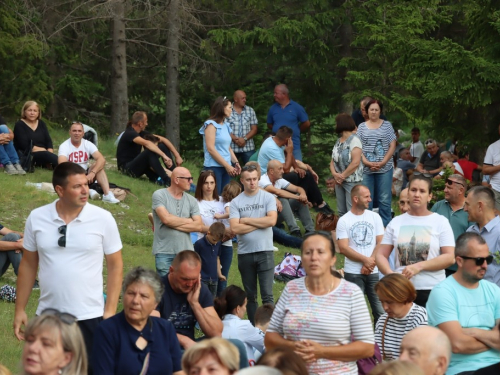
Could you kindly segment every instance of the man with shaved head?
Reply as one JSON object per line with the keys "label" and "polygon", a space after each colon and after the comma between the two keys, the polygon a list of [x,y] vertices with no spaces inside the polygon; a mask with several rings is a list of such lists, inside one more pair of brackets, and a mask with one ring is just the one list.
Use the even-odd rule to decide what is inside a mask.
{"label": "man with shaved head", "polygon": [[246,164],[255,152],[255,146],[253,138],[258,133],[258,121],[254,109],[246,105],[246,93],[240,89],[234,92],[233,101],[233,107],[231,115],[228,120],[231,126],[232,131],[231,136],[232,140],[231,147],[236,156],[241,159],[242,165]]}
{"label": "man with shaved head", "polygon": [[195,198],[187,193],[193,180],[190,172],[187,168],[181,167],[177,167],[172,171],[170,187],[157,190],[153,193],[152,200],[154,227],[153,253],[155,257],[156,270],[160,276],[166,275],[176,254],[184,250],[194,250],[190,235],[191,232],[200,232],[202,228],[202,222],[198,204]]}
{"label": "man with shaved head", "polygon": [[451,344],[449,339],[443,332],[436,328],[427,326],[422,326],[412,330],[405,335],[401,343],[401,354],[399,359],[403,361],[408,361],[414,363],[423,370],[425,375],[444,375],[450,362],[451,352]]}
{"label": "man with shaved head", "polygon": [[274,98],[275,102],[270,108],[267,117],[268,128],[276,133],[281,126],[289,126],[293,131],[292,142],[293,140],[293,155],[296,160],[302,161],[303,159],[301,150],[300,133],[308,130],[310,126],[310,122],[307,114],[304,108],[296,102],[290,99],[289,94],[289,90],[285,84],[278,84],[274,90]]}
{"label": "man with shaved head", "polygon": [[270,160],[267,166],[267,172],[260,177],[259,183],[259,187],[276,196],[281,203],[282,208],[278,215],[277,223],[281,223],[285,221],[288,227],[290,234],[296,237],[302,237],[300,229],[295,219],[294,212],[296,212],[304,227],[306,233],[311,232],[315,230],[309,209],[307,196],[304,189],[291,183],[283,178],[284,171],[283,164],[277,160]]}

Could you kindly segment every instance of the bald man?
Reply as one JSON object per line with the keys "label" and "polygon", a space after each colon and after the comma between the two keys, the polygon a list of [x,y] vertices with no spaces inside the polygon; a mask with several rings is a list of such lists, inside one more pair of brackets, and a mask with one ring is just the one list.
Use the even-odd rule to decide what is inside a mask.
{"label": "bald man", "polygon": [[400,211],[401,214],[403,214],[409,211],[410,209],[408,193],[408,188],[406,188],[402,190],[399,197],[398,204]]}
{"label": "bald man", "polygon": [[155,257],[156,270],[160,276],[166,275],[176,254],[184,250],[194,250],[190,235],[191,232],[200,232],[202,229],[202,222],[198,204],[195,198],[187,193],[193,180],[190,172],[187,168],[181,167],[177,167],[172,171],[170,187],[157,190],[153,193],[152,200],[154,227],[153,253]]}
{"label": "bald man", "polygon": [[281,126],[289,126],[293,131],[292,142],[293,140],[293,155],[296,160],[303,161],[300,139],[300,133],[308,130],[310,126],[310,122],[307,114],[304,108],[296,102],[290,99],[289,94],[289,90],[285,84],[278,84],[274,90],[274,98],[275,102],[270,108],[267,117],[267,124],[269,129],[276,133]]}
{"label": "bald man", "polygon": [[401,354],[399,359],[403,361],[408,361],[414,363],[424,371],[425,375],[444,375],[449,365],[451,354],[451,344],[446,334],[434,327],[426,326],[422,326],[414,329],[404,336],[401,345]]}
{"label": "bald man", "polygon": [[232,140],[231,147],[236,156],[242,163],[242,165],[246,164],[255,152],[255,146],[253,138],[258,133],[258,122],[254,109],[246,105],[246,93],[241,90],[236,90],[233,96],[233,109],[231,115],[228,120],[231,126],[232,131],[231,136]]}

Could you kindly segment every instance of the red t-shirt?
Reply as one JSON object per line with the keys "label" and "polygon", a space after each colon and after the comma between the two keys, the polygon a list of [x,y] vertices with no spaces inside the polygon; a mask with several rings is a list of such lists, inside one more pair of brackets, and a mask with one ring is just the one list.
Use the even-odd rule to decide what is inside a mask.
{"label": "red t-shirt", "polygon": [[472,180],[472,175],[473,171],[479,166],[477,164],[466,159],[460,159],[456,162],[461,166],[465,178],[470,181]]}

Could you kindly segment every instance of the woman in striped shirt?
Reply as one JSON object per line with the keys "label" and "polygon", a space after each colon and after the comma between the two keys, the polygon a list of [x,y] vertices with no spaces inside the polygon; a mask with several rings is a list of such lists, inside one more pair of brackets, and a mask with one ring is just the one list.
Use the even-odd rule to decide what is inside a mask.
{"label": "woman in striped shirt", "polygon": [[414,303],[417,294],[415,288],[410,280],[398,273],[393,273],[386,276],[375,285],[375,290],[385,311],[376,324],[375,333],[375,340],[377,344],[381,349],[382,356],[384,360],[389,361],[398,359],[400,352],[400,345],[403,338],[408,332],[422,325],[427,325],[427,313],[425,308]]}
{"label": "woman in striped shirt", "polygon": [[394,130],[391,123],[380,118],[384,106],[377,100],[370,100],[366,106],[366,111],[369,117],[367,121],[360,124],[357,131],[357,136],[361,139],[363,152],[362,159],[364,165],[363,174],[363,184],[369,188],[373,202],[370,203],[370,210],[374,205],[379,208],[379,212],[385,228],[391,220],[391,211],[393,164],[393,156],[396,146],[396,139]]}
{"label": "woman in striped shirt", "polygon": [[306,277],[290,281],[285,288],[276,306],[265,337],[265,345],[267,350],[280,346],[285,346],[292,349],[305,360],[310,374],[339,374],[357,375],[358,371],[356,363],[358,359],[370,357],[374,355],[374,338],[370,315],[363,293],[356,285],[332,275],[331,269],[335,264],[335,249],[331,236],[325,232],[314,232],[304,237],[301,252],[303,266],[307,273]]}

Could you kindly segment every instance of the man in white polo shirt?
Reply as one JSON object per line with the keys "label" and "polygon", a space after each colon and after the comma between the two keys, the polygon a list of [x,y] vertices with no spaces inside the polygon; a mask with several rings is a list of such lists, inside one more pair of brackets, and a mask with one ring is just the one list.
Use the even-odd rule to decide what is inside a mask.
{"label": "man in white polo shirt", "polygon": [[267,173],[261,176],[259,182],[259,187],[267,191],[276,196],[282,205],[282,209],[278,216],[277,223],[281,223],[285,221],[288,227],[290,234],[296,237],[302,237],[300,229],[295,219],[294,212],[297,212],[298,216],[304,227],[306,233],[310,232],[314,232],[315,228],[310,214],[307,196],[304,189],[292,184],[283,178],[284,169],[282,163],[278,160],[270,160],[267,166]]}
{"label": "man in white polo shirt", "polygon": [[[66,162],[58,165],[54,170],[52,183],[59,198],[53,203],[37,208],[31,212],[26,222],[23,245],[24,249],[17,281],[17,296],[15,308],[14,333],[18,339],[23,339],[22,325],[27,325],[28,319],[25,310],[39,266],[40,297],[36,314],[40,315],[48,308],[54,309],[74,315],[77,319],[87,347],[87,353],[91,353],[94,330],[103,319],[113,316],[116,312],[122,282],[123,266],[121,250],[122,246],[116,222],[108,211],[88,203],[88,184],[84,169],[76,163]],[[103,294],[103,256],[106,260],[107,270],[107,296],[105,302]]]}
{"label": "man in white polo shirt", "polygon": [[[79,164],[83,169],[87,171],[87,180],[90,185],[96,179],[103,191],[102,202],[113,203],[119,203],[119,200],[115,198],[109,187],[109,182],[104,169],[105,163],[105,158],[98,150],[96,146],[91,142],[83,138],[84,134],[84,128],[82,124],[78,122],[74,122],[70,128],[70,138],[61,144],[58,150],[58,164],[69,161]],[[89,160],[92,155],[96,162],[89,168]],[[94,198],[92,193],[90,197]]]}

